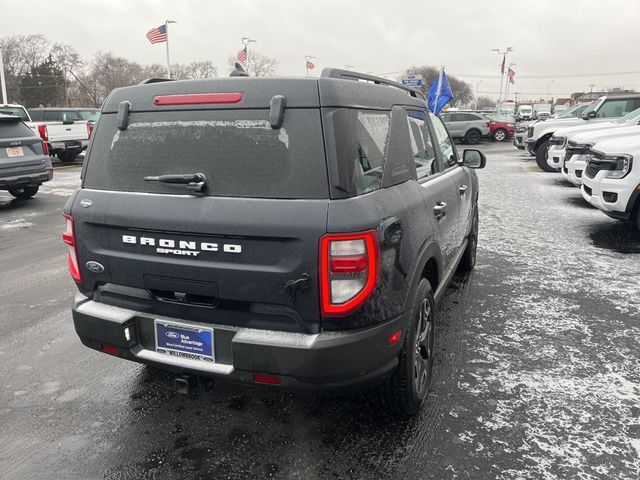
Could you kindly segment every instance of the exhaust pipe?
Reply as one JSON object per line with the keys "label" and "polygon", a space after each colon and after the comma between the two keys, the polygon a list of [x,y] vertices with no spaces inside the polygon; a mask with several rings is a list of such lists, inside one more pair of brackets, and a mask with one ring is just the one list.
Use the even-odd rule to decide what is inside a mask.
{"label": "exhaust pipe", "polygon": [[186,375],[182,375],[175,378],[174,382],[175,384],[176,392],[180,394],[189,395],[197,386],[197,378],[193,376]]}

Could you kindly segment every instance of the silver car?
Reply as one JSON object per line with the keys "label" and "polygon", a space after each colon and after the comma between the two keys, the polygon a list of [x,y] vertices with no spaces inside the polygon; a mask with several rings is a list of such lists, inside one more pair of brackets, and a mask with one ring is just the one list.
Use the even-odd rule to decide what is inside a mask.
{"label": "silver car", "polygon": [[441,116],[447,127],[451,136],[458,139],[462,139],[465,143],[474,144],[478,143],[481,139],[490,134],[489,121],[483,115],[469,112],[444,112]]}

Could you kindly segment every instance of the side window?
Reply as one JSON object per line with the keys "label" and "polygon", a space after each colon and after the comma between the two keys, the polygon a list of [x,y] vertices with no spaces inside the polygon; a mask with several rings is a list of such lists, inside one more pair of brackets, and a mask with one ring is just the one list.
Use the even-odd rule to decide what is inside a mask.
{"label": "side window", "polygon": [[359,111],[357,114],[357,120],[356,124],[358,148],[358,170],[356,179],[357,193],[362,194],[379,189],[381,185],[384,165],[384,155],[389,134],[390,122],[390,118],[388,113],[378,113]]}
{"label": "side window", "polygon": [[406,112],[409,125],[410,138],[417,175],[418,180],[433,175],[439,171],[434,148],[429,133],[424,112],[410,110]]}
{"label": "side window", "polygon": [[434,130],[436,139],[434,139],[437,143],[436,148],[438,148],[441,154],[444,169],[457,165],[458,160],[457,156],[457,152],[453,143],[441,120],[430,112],[429,114]]}
{"label": "side window", "polygon": [[597,113],[597,117],[620,117],[634,110],[634,101],[631,99],[621,99],[617,100],[613,99],[605,101],[605,102]]}

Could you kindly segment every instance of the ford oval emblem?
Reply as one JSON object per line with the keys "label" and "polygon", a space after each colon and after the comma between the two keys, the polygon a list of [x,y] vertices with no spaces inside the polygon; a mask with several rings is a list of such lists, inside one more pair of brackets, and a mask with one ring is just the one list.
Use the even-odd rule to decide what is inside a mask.
{"label": "ford oval emblem", "polygon": [[97,262],[93,261],[88,261],[86,264],[86,268],[90,271],[94,273],[101,273],[105,270],[103,265]]}
{"label": "ford oval emblem", "polygon": [[84,208],[87,208],[93,205],[93,204],[92,200],[88,199],[84,199],[80,201],[80,206]]}
{"label": "ford oval emblem", "polygon": [[165,335],[169,338],[175,339],[179,338],[180,335],[176,332],[171,331],[167,331],[166,333],[165,331]]}

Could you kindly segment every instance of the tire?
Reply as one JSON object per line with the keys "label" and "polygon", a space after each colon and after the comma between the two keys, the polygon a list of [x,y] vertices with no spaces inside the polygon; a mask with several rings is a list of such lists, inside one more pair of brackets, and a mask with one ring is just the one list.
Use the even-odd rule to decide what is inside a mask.
{"label": "tire", "polygon": [[75,160],[78,155],[79,155],[80,151],[76,150],[64,150],[66,151],[61,151],[57,152],[57,156],[61,162],[65,163],[69,163]]}
{"label": "tire", "polygon": [[540,144],[536,150],[536,163],[540,169],[546,172],[556,172],[557,170],[551,167],[547,162],[549,142],[545,141],[541,144]]}
{"label": "tire", "polygon": [[493,134],[493,138],[495,141],[502,142],[507,140],[508,138],[508,134],[506,130],[499,128],[501,129],[496,129]]}
{"label": "tire", "polygon": [[410,321],[399,356],[399,364],[392,376],[388,378],[383,387],[383,399],[386,407],[389,412],[399,417],[407,417],[416,415],[420,410],[427,396],[432,377],[435,331],[435,302],[430,284],[427,279],[422,278],[419,284],[409,312]]}
{"label": "tire", "polygon": [[476,204],[473,224],[468,238],[468,242],[465,250],[458,267],[458,271],[464,273],[472,271],[474,268],[476,263],[478,230],[479,224],[478,208]]}
{"label": "tire", "polygon": [[466,133],[466,134],[464,138],[465,143],[472,144],[476,144],[480,142],[481,136],[480,132],[476,130],[471,130]]}
{"label": "tire", "polygon": [[9,189],[9,193],[13,196],[19,199],[27,199],[35,196],[39,189],[39,185],[34,186],[29,186],[13,189]]}

